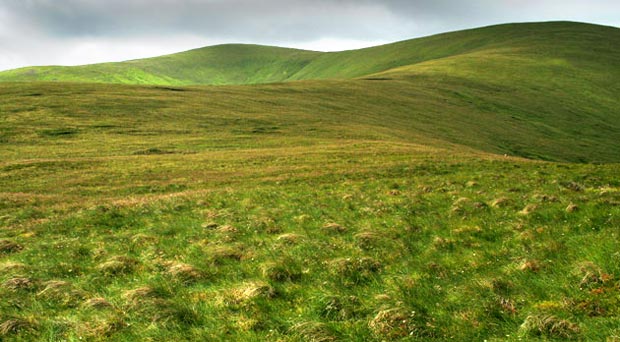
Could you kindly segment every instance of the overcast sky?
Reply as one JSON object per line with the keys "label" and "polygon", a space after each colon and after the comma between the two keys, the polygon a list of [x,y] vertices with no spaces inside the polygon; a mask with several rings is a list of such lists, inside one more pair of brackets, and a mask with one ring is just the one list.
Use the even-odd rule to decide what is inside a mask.
{"label": "overcast sky", "polygon": [[71,65],[123,60],[161,55],[211,45],[226,43],[254,43],[328,51],[357,48],[455,30],[509,22],[568,20],[595,23],[620,27],[620,0],[359,0],[0,0],[0,70],[33,65]]}

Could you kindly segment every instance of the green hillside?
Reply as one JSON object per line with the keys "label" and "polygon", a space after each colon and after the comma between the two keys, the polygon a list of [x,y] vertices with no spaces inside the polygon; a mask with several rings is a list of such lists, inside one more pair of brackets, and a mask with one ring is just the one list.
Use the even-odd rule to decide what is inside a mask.
{"label": "green hillside", "polygon": [[275,82],[285,80],[308,64],[320,53],[300,50],[253,45],[221,45],[198,49],[176,54],[153,58],[116,63],[109,63],[71,67],[46,66],[21,68],[0,73],[0,81],[56,81],[139,84],[181,85],[202,84],[241,84]]}
{"label": "green hillside", "polygon": [[[207,89],[218,101],[248,113],[273,110],[262,104],[270,104],[285,111],[277,113],[276,119],[301,128],[295,132],[303,136],[305,126],[319,118],[340,128],[344,119],[356,124],[363,123],[375,127],[378,134],[394,137],[407,142],[421,140],[456,144],[488,152],[545,160],[591,162],[620,162],[620,96],[620,29],[579,23],[556,22],[546,23],[503,25],[445,34],[366,49],[334,53],[320,53],[278,48],[242,45],[224,45],[151,59],[80,67],[37,69],[23,69],[0,74],[0,79],[60,79],[86,81],[145,83],[170,85],[200,83],[253,83],[328,78],[341,80],[306,82],[257,87]],[[302,111],[303,117],[286,115]],[[234,104],[227,95],[234,92]]]}
{"label": "green hillside", "polygon": [[518,60],[520,56],[545,56],[551,59],[565,59],[567,63],[586,64],[593,62],[600,67],[617,65],[619,30],[615,28],[568,22],[543,23],[502,25],[443,34],[364,49],[340,52],[326,53],[253,45],[223,45],[203,48],[161,57],[117,63],[110,63],[71,67],[31,67],[1,72],[0,81],[59,81],[175,85],[207,85],[267,83],[294,80],[323,79],[349,79],[423,62],[466,54],[491,52],[499,53]]}
{"label": "green hillside", "polygon": [[452,33],[356,51],[325,53],[243,45],[220,46],[146,60],[79,67],[24,69],[2,73],[0,77],[23,82],[0,82],[0,341],[6,341],[494,341],[618,341],[620,337],[620,143],[620,29],[573,23],[505,25]]}

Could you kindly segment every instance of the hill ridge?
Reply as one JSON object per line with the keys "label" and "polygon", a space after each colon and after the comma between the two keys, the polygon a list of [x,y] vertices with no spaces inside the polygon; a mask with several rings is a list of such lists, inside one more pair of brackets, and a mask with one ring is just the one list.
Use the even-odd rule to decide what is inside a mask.
{"label": "hill ridge", "polygon": [[536,40],[536,35],[552,35],[563,29],[570,29],[579,32],[610,30],[620,32],[618,28],[584,23],[558,21],[539,23],[517,23],[494,25],[484,27],[444,33],[366,48],[333,52],[323,52],[264,45],[238,43],[213,45],[157,57],[75,66],[43,66],[27,67],[0,72],[0,81],[60,81],[168,85],[218,85],[267,83],[319,79],[351,79],[410,65],[482,49],[487,49],[515,40],[517,45],[522,40]]}

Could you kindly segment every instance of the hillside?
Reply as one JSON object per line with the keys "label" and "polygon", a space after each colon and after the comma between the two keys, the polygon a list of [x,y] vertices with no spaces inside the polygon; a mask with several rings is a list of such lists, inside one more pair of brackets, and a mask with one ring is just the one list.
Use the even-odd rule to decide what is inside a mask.
{"label": "hillside", "polygon": [[[314,123],[321,122],[320,131],[339,132],[344,136],[359,135],[358,126],[370,127],[375,132],[370,138],[423,143],[432,146],[458,145],[482,151],[545,160],[580,162],[620,162],[620,106],[620,66],[620,29],[592,25],[560,22],[555,23],[503,25],[440,35],[361,50],[325,54],[259,46],[220,46],[146,60],[53,70],[70,79],[75,72],[100,68],[123,69],[130,65],[160,71],[146,73],[141,80],[147,83],[190,83],[189,79],[199,80],[206,75],[219,83],[240,83],[317,78],[342,78],[338,80],[307,80],[279,84],[213,88],[180,88],[161,105],[175,112],[178,120],[188,121],[185,111],[176,109],[176,98],[202,109],[194,114],[224,111],[230,117],[270,116],[266,124],[278,127],[285,123],[296,137],[302,137],[316,128]],[[54,93],[53,84],[32,85],[33,93]],[[96,71],[102,77],[120,79],[120,73]],[[132,88],[117,87],[118,91],[133,92]],[[94,109],[102,115],[111,116],[109,112]],[[8,128],[4,134],[18,134]],[[4,89],[16,87],[8,82]],[[71,125],[82,126],[80,119]],[[91,89],[92,85],[75,88]],[[114,89],[110,84],[103,89]]]}
{"label": "hillside", "polygon": [[[147,60],[30,72],[31,82],[0,82],[0,341],[8,341],[474,341],[617,341],[620,336],[620,183],[619,29],[572,23],[547,23],[498,26],[441,35],[362,50],[328,54],[257,46],[221,46]],[[49,76],[77,82],[36,81]],[[1,74],[5,79],[24,73],[26,69]],[[191,85],[207,81],[224,85]]]}
{"label": "hillside", "polygon": [[[0,337],[1,341],[79,340],[106,341],[174,340],[297,341],[338,341],[485,340],[494,341],[605,340],[620,335],[620,258],[618,251],[620,216],[619,164],[570,164],[541,162],[485,153],[448,142],[451,136],[496,149],[489,131],[517,141],[528,148],[571,157],[574,145],[545,147],[527,139],[558,139],[540,134],[535,123],[503,127],[504,122],[457,95],[446,96],[446,86],[462,87],[460,83],[443,83],[438,93],[427,82],[309,81],[272,85],[174,88],[92,84],[17,83],[0,85],[0,297]],[[604,156],[607,150],[589,147],[590,155]],[[610,135],[607,151],[617,148]]]}
{"label": "hillside", "polygon": [[519,60],[519,56],[538,56],[565,60],[577,66],[583,63],[595,62],[599,67],[618,65],[618,53],[619,29],[586,24],[566,22],[509,24],[443,34],[364,49],[340,52],[326,53],[253,45],[222,45],[203,48],[166,56],[118,63],[110,63],[71,67],[30,67],[0,72],[0,81],[58,81],[171,85],[210,85],[266,83],[296,80],[323,79],[350,79],[409,65],[466,54],[491,52]]}

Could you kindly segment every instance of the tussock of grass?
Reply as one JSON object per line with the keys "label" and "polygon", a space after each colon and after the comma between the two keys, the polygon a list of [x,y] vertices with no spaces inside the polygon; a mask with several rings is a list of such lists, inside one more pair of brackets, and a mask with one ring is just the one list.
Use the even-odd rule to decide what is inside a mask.
{"label": "tussock of grass", "polygon": [[233,305],[242,305],[247,304],[258,298],[268,299],[272,298],[276,296],[276,290],[272,286],[265,282],[259,281],[254,281],[245,283],[238,287],[236,287],[231,290],[227,292],[225,301]]}
{"label": "tussock of grass", "polygon": [[87,295],[82,291],[73,287],[71,283],[65,281],[55,280],[50,280],[42,284],[43,289],[36,294],[39,299],[47,301],[52,301],[64,306],[77,306]]}
{"label": "tussock of grass", "polygon": [[2,286],[7,289],[15,291],[20,290],[30,290],[34,289],[37,285],[36,281],[32,279],[25,277],[14,277],[7,280],[3,282]]}
{"label": "tussock of grass", "polygon": [[5,336],[22,332],[34,329],[36,326],[36,322],[32,320],[26,319],[14,318],[16,319],[10,319],[6,320],[0,324],[0,336]]}
{"label": "tussock of grass", "polygon": [[124,256],[115,256],[97,266],[97,270],[101,272],[106,275],[117,275],[129,273],[133,272],[140,262],[132,258]]}
{"label": "tussock of grass", "polygon": [[202,277],[203,273],[191,265],[183,263],[173,262],[168,265],[167,271],[171,276],[184,282],[192,282],[196,281]]}
{"label": "tussock of grass", "polygon": [[96,298],[91,298],[87,300],[83,303],[83,307],[87,308],[98,309],[102,309],[111,308],[114,306],[104,298],[102,297],[94,297]]}
{"label": "tussock of grass", "polygon": [[304,341],[321,342],[331,342],[339,340],[334,333],[326,324],[319,322],[301,322],[292,326],[289,330],[289,334],[299,339]]}
{"label": "tussock of grass", "polygon": [[580,329],[579,326],[567,320],[559,318],[555,316],[537,315],[529,315],[520,327],[522,334],[530,336],[542,336],[551,338],[570,339],[574,339],[578,337],[580,333]]}
{"label": "tussock of grass", "polygon": [[501,208],[509,206],[512,202],[510,198],[505,197],[501,197],[496,199],[491,202],[491,206],[495,208]]}
{"label": "tussock of grass", "polygon": [[368,322],[368,326],[374,334],[381,338],[396,339],[411,336],[415,336],[416,332],[419,328],[418,324],[415,319],[416,313],[413,311],[408,311],[403,308],[390,308],[378,312],[373,319]]}
{"label": "tussock of grass", "polygon": [[5,254],[10,254],[18,252],[22,250],[23,246],[19,244],[9,240],[0,240],[0,255]]}
{"label": "tussock of grass", "polygon": [[323,225],[322,229],[328,233],[334,233],[341,234],[347,232],[347,228],[337,223],[331,222],[330,222]]}
{"label": "tussock of grass", "polygon": [[293,281],[297,281],[301,279],[302,275],[302,269],[298,262],[290,258],[285,258],[272,262],[265,263],[262,267],[262,272],[264,277],[277,282]]}
{"label": "tussock of grass", "polygon": [[283,234],[277,237],[277,241],[285,244],[294,245],[299,243],[303,241],[305,238],[303,235],[291,233],[286,233],[288,234]]}

